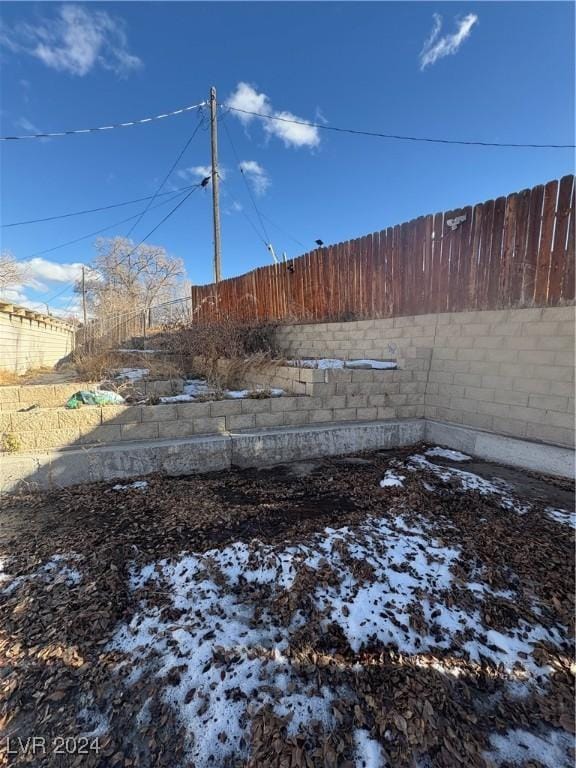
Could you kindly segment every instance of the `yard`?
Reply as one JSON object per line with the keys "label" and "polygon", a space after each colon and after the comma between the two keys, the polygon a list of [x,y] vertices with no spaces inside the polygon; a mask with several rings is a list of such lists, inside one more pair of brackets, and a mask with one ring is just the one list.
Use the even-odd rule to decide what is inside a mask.
{"label": "yard", "polygon": [[412,448],[274,467],[178,478],[152,477],[130,483],[89,485],[4,499],[0,504],[0,728],[3,765],[68,766],[163,766],[301,768],[316,766],[413,768],[485,766],[569,768],[573,763],[573,694],[574,540],[573,487],[567,482],[482,463],[454,451],[423,445]]}

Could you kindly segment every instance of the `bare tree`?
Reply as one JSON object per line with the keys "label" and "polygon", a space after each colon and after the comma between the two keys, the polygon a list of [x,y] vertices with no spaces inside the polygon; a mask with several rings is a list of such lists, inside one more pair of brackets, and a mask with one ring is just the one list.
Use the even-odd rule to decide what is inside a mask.
{"label": "bare tree", "polygon": [[[127,312],[147,309],[155,304],[175,298],[184,276],[184,268],[182,260],[169,256],[163,247],[142,244],[136,247],[132,241],[126,238],[117,237],[112,239],[99,239],[96,243],[97,254],[91,265],[86,277],[86,288],[87,300],[92,313],[99,317],[111,312]],[[81,285],[77,284],[76,291],[81,293]]]}
{"label": "bare tree", "polygon": [[2,252],[0,255],[0,293],[20,285],[24,279],[24,269],[9,252]]}

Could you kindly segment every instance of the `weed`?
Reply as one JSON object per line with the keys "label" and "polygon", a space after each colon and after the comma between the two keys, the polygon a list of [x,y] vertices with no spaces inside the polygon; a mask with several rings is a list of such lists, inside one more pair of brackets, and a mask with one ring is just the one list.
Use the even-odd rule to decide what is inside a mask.
{"label": "weed", "polygon": [[272,393],[270,389],[256,389],[258,390],[253,390],[248,393],[247,397],[250,399],[266,399],[272,397]]}
{"label": "weed", "polygon": [[22,447],[21,440],[18,435],[12,432],[8,432],[3,434],[2,439],[2,451],[8,453],[16,453],[20,451]]}

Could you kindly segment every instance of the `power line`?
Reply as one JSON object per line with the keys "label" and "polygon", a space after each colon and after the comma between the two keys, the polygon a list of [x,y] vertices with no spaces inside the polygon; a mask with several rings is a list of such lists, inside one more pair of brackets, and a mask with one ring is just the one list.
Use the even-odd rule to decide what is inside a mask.
{"label": "power line", "polygon": [[[254,231],[259,240],[264,244],[267,250],[269,243],[265,239],[252,220],[247,214],[243,208],[234,197],[230,195],[232,202],[239,206],[239,210],[246,219]],[[225,184],[229,190],[228,182],[223,182],[221,178],[221,183],[225,183]]]}
{"label": "power line", "polygon": [[[265,241],[267,247],[271,240],[262,219],[266,219],[270,223],[296,243],[303,248],[307,247],[300,241],[274,222],[260,210],[257,206],[249,185],[243,172],[237,151],[236,149],[225,119],[221,120],[224,125],[225,130],[241,173],[243,179],[260,222],[266,240]],[[248,220],[252,226],[254,226],[249,218]]]}
{"label": "power line", "polygon": [[200,183],[193,187],[177,205],[151,230],[147,234],[127,255],[120,260],[119,264],[122,263],[135,253],[135,252],[158,228],[180,208],[183,204],[201,185]]}
{"label": "power line", "polygon": [[544,148],[561,149],[576,148],[575,144],[545,144],[523,143],[509,143],[457,140],[389,134],[371,131],[339,127],[284,117],[252,111],[220,104],[221,108],[225,108],[237,112],[270,120],[306,126],[329,131],[362,135],[401,141],[422,142],[455,145],[490,147],[513,148]]}
{"label": "power line", "polygon": [[75,286],[76,282],[75,280],[74,282],[70,282],[66,284],[64,288],[52,296],[48,298],[47,298],[45,303],[50,304],[53,300],[57,298]]}
{"label": "power line", "polygon": [[256,203],[248,182],[245,176],[241,163],[226,122],[222,121],[229,141],[238,165],[238,168],[242,177],[257,216],[259,220],[267,247],[271,241]]}
{"label": "power line", "polygon": [[[35,253],[28,257],[28,259],[34,258],[82,241],[99,234],[119,226],[138,217],[140,214],[136,214],[85,235],[47,249]],[[155,209],[171,202],[182,193],[181,191],[168,200],[163,201],[154,207]],[[191,189],[195,189],[198,186],[196,185]]]}
{"label": "power line", "polygon": [[306,245],[292,235],[286,230],[274,221],[270,219],[270,217],[262,213],[263,218],[266,219],[269,223],[302,248],[307,249]]}
{"label": "power line", "polygon": [[184,145],[154,194],[149,200],[137,219],[131,226],[126,236],[128,237],[140,222],[156,198],[160,193],[162,189],[185,153],[187,149],[195,137],[202,123],[201,112],[198,118],[198,122],[194,130]]}
{"label": "power line", "polygon": [[131,121],[89,128],[30,134],[11,136],[0,136],[0,141],[5,141],[49,138],[105,131],[118,128],[130,127],[135,125],[139,125],[163,119],[185,113],[194,109],[205,106],[206,102],[202,102],[165,113]]}
{"label": "power line", "polygon": [[[185,197],[136,245],[126,256],[122,258],[118,264],[122,263],[126,260],[172,215],[202,184],[198,184],[193,186]],[[121,223],[123,223],[128,220],[126,219],[121,222],[117,223],[98,231],[69,242],[48,250],[53,250],[78,241],[86,239],[107,229],[111,229]],[[69,283],[60,291],[48,299],[49,303],[66,291],[75,286],[76,280]],[[172,201],[182,193],[177,193],[171,200],[165,201],[154,207],[154,209],[158,208]],[[38,254],[34,254],[31,258]],[[47,251],[41,252],[46,253]]]}
{"label": "power line", "polygon": [[177,192],[183,192],[191,189],[193,185],[188,185],[177,189],[165,192],[156,193],[153,195],[143,197],[115,204],[77,211],[64,214],[41,218],[20,221],[7,224],[0,224],[0,227],[7,228],[32,224],[45,222],[98,212],[112,209],[152,199],[155,197],[163,197],[168,195],[172,195]]}

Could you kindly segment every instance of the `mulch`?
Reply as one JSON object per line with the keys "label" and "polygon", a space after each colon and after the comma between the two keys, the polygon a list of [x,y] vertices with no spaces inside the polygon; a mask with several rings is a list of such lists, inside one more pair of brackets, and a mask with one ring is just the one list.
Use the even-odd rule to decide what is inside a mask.
{"label": "mulch", "polygon": [[[139,607],[129,584],[131,567],[177,557],[186,551],[203,552],[236,542],[297,543],[327,527],[353,526],[371,516],[389,516],[400,508],[408,521],[426,518],[440,543],[463,550],[458,564],[463,582],[477,572],[493,590],[512,589],[515,601],[494,599],[483,601],[483,624],[497,628],[532,620],[537,603],[539,624],[574,626],[574,543],[568,528],[544,515],[545,500],[537,500],[523,516],[503,509],[496,499],[473,491],[457,492],[424,471],[407,477],[403,488],[378,488],[385,470],[415,450],[365,454],[350,462],[328,459],[318,461],[310,472],[302,474],[287,466],[261,470],[240,470],[181,478],[147,477],[148,489],[117,491],[103,483],[7,498],[0,502],[0,557],[7,558],[9,575],[23,578],[16,589],[0,594],[0,733],[13,738],[44,737],[47,742],[81,732],[77,714],[90,703],[106,710],[111,729],[101,738],[99,754],[0,753],[0,765],[126,767],[187,766],[185,731],[153,678],[129,687],[106,646],[119,622],[129,622]],[[333,706],[338,727],[328,733],[316,722],[306,732],[288,736],[286,721],[266,707],[253,714],[246,731],[249,758],[231,763],[256,768],[353,767],[353,728],[364,728],[381,743],[391,768],[411,768],[423,754],[434,768],[489,765],[481,754],[488,746],[488,734],[513,728],[536,729],[543,723],[574,733],[574,668],[569,638],[560,648],[543,645],[537,649],[540,662],[555,668],[539,691],[519,700],[508,694],[499,670],[487,660],[477,665],[446,655],[442,662],[459,666],[459,676],[443,674],[425,657],[405,656],[393,647],[375,645],[354,653],[337,625],[321,627],[313,612],[288,651],[300,671],[303,689],[353,687],[357,697],[353,708],[347,700]],[[65,580],[27,579],[55,555],[72,553],[83,580],[72,589]],[[311,585],[303,578],[293,591],[291,606],[277,605],[279,616],[306,604]],[[140,728],[134,719],[146,701],[150,712],[148,726]],[[540,478],[544,482],[568,489],[569,484]],[[418,612],[406,618],[418,627]],[[361,575],[370,579],[369,563]]]}

